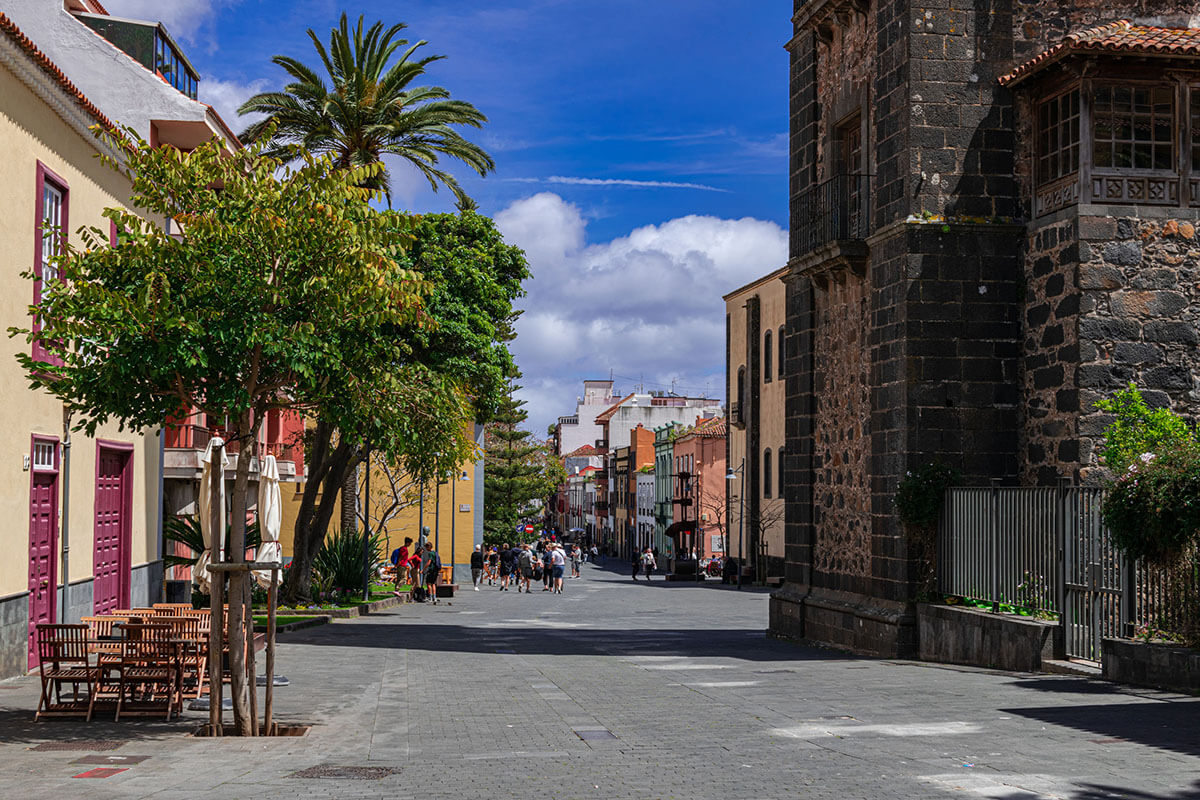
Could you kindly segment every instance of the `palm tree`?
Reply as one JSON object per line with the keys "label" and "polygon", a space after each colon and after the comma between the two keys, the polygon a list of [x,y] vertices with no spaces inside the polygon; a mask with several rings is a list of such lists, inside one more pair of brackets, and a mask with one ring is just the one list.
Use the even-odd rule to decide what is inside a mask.
{"label": "palm tree", "polygon": [[[255,94],[238,109],[239,114],[262,113],[267,117],[249,126],[240,137],[248,142],[271,136],[269,154],[290,160],[297,145],[314,154],[330,154],[338,164],[348,167],[380,162],[385,154],[405,158],[427,178],[435,192],[442,183],[462,202],[466,197],[455,178],[438,166],[441,155],[458,160],[482,175],[494,170],[494,161],[482,148],[462,137],[452,126],[481,127],[488,118],[470,103],[451,99],[446,88],[410,85],[425,72],[427,66],[445,56],[412,57],[427,41],[411,44],[397,35],[407,27],[403,22],[385,30],[382,22],[377,22],[364,32],[363,16],[352,31],[343,12],[339,27],[331,30],[328,50],[311,28],[307,32],[320,57],[326,76],[294,58],[280,55],[272,59],[293,78],[281,91]],[[390,176],[385,168],[370,188],[384,191],[390,203]],[[394,64],[393,57],[402,47],[408,47]]]}

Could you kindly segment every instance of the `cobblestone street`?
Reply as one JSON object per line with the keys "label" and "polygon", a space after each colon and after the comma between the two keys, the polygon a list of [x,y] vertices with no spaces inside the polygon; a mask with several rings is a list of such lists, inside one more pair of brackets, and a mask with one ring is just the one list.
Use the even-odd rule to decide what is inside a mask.
{"label": "cobblestone street", "polygon": [[[189,711],[184,723],[53,720],[34,724],[35,677],[0,683],[0,797],[27,800],[70,797],[291,798],[303,797],[564,798],[1029,798],[1172,800],[1200,796],[1200,700],[1069,677],[1012,674],[909,662],[869,660],[765,638],[767,595],[761,590],[739,592],[716,584],[634,584],[623,574],[585,565],[584,579],[569,581],[562,597],[535,591],[534,597],[487,587],[436,606],[404,606],[375,616],[281,636],[280,669],[293,683],[276,694],[283,721],[314,725],[306,738],[202,740],[186,734],[205,715]],[[127,769],[101,781],[71,778],[92,767],[77,760],[92,755],[125,757]],[[125,741],[113,751],[32,751],[38,743],[87,738]],[[304,778],[293,773],[319,766],[384,768],[369,778]]]}

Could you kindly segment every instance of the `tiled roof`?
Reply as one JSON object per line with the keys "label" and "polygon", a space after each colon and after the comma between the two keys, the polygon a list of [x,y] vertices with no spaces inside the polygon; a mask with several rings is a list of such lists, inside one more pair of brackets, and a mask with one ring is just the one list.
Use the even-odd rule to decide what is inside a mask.
{"label": "tiled roof", "polygon": [[56,82],[74,99],[75,103],[104,127],[116,131],[116,127],[66,76],[20,29],[7,15],[0,11],[0,31],[22,49],[39,68]]}
{"label": "tiled roof", "polygon": [[574,457],[583,457],[587,456],[598,455],[598,451],[594,446],[586,444],[567,454],[565,457],[569,458]]}
{"label": "tiled roof", "polygon": [[1121,54],[1195,57],[1200,55],[1200,28],[1172,28],[1136,25],[1129,20],[1119,20],[1114,22],[1067,35],[1063,40],[999,78],[1000,85],[1012,85],[1074,53],[1099,52]]}
{"label": "tiled roof", "polygon": [[697,425],[685,431],[679,438],[682,439],[697,436],[707,438],[721,438],[727,436],[727,420],[723,417],[715,417],[707,419],[701,420]]}
{"label": "tiled roof", "polygon": [[595,422],[600,423],[609,421],[620,406],[635,396],[633,393],[627,395],[600,414],[595,418]]}

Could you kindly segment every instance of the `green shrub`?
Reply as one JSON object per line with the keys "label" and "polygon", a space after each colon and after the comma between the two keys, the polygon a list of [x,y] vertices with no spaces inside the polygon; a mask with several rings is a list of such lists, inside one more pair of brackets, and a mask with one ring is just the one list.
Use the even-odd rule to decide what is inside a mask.
{"label": "green shrub", "polygon": [[1200,533],[1200,446],[1193,440],[1174,444],[1158,453],[1147,452],[1139,456],[1121,472],[1111,484],[1102,506],[1103,519],[1110,531],[1114,544],[1129,557],[1162,564],[1176,560],[1189,543],[1195,541]]}
{"label": "green shrub", "polygon": [[[203,537],[197,515],[177,516],[172,515],[165,518],[163,536],[166,541],[181,543],[192,551],[190,555],[178,555],[171,553],[164,554],[163,558],[165,567],[180,566],[193,567],[204,549]],[[246,530],[246,549],[257,549],[261,544],[261,537],[257,520],[248,524]],[[229,539],[230,531],[226,528],[226,551],[229,551]]]}
{"label": "green shrub", "polygon": [[900,482],[895,500],[901,522],[907,527],[916,527],[925,528],[936,527],[940,514],[945,490],[961,481],[961,473],[956,469],[936,461],[924,465],[915,471],[908,471]]}
{"label": "green shrub", "polygon": [[1130,383],[1127,388],[1116,392],[1111,398],[1094,403],[1096,408],[1116,416],[1106,429],[1100,454],[1103,464],[1119,476],[1138,461],[1143,454],[1155,453],[1197,441],[1185,420],[1166,408],[1151,409],[1134,383]]}
{"label": "green shrub", "polygon": [[[363,566],[364,534],[353,531],[332,531],[325,539],[313,562],[314,579],[320,591],[355,591],[361,594],[363,583]],[[374,533],[368,545],[369,553],[370,573],[373,578],[384,560],[385,539],[381,533]]]}

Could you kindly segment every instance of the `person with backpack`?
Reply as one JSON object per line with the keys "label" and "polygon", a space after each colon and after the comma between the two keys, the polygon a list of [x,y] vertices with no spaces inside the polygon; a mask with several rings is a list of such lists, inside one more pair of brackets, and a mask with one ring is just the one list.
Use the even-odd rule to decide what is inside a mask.
{"label": "person with backpack", "polygon": [[429,597],[434,604],[438,604],[437,589],[442,563],[439,555],[434,548],[432,543],[427,540],[424,546],[425,547],[422,559],[422,568],[424,572],[426,590]]}
{"label": "person with backpack", "polygon": [[657,565],[656,560],[651,548],[647,547],[641,556],[640,560],[642,569],[645,574],[648,583],[652,574]]}
{"label": "person with backpack", "polygon": [[543,587],[543,591],[550,591],[553,584],[552,571],[553,573],[553,563],[552,548],[556,546],[549,542],[541,556]]}
{"label": "person with backpack", "polygon": [[394,568],[394,579],[395,589],[393,593],[397,597],[401,596],[400,590],[400,586],[407,580],[409,568],[409,548],[413,541],[411,537],[405,537],[404,544],[392,552],[390,560]]}
{"label": "person with backpack", "polygon": [[527,543],[521,546],[518,563],[519,567],[519,578],[518,593],[523,589],[528,594],[530,590],[530,581],[534,578],[535,566],[539,561],[535,553]]}

